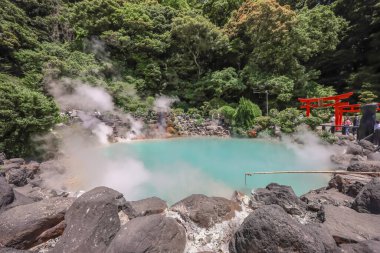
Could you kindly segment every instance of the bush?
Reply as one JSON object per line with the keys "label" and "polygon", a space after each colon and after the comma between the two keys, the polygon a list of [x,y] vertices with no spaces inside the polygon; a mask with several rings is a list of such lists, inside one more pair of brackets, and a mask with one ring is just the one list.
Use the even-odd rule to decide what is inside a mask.
{"label": "bush", "polygon": [[317,126],[321,125],[323,122],[324,121],[320,118],[311,116],[306,118],[305,119],[304,117],[303,122],[307,125],[313,130],[315,130]]}
{"label": "bush", "polygon": [[271,118],[268,116],[259,116],[261,117],[256,117],[254,121],[255,125],[257,125],[261,127],[263,129],[267,129],[271,124]]}
{"label": "bush", "polygon": [[227,123],[231,125],[233,124],[234,117],[236,112],[236,110],[230,106],[226,105],[219,108],[218,111],[221,115],[221,116],[225,121]]}
{"label": "bush", "polygon": [[257,117],[262,116],[262,113],[258,105],[257,105],[253,103],[249,100],[244,98],[241,98],[234,117],[235,122],[238,127],[241,127],[247,129],[251,128],[254,124],[254,119]]}
{"label": "bush", "polygon": [[294,132],[296,127],[302,123],[302,117],[301,113],[298,109],[294,108],[288,108],[284,110],[279,112],[274,113],[274,117],[271,119],[272,123],[280,127],[282,132],[287,133],[292,133]]}
{"label": "bush", "polygon": [[198,119],[202,117],[201,114],[200,110],[199,110],[196,108],[189,108],[187,112],[188,114],[195,118],[199,118]]}
{"label": "bush", "polygon": [[335,143],[339,138],[335,135],[327,131],[322,131],[319,135],[319,136],[322,140],[327,142],[331,144]]}
{"label": "bush", "polygon": [[55,102],[43,95],[42,93],[20,86],[17,79],[13,80],[7,79],[6,75],[0,75],[0,151],[5,151],[9,157],[16,156],[23,156],[30,155],[35,151],[32,140],[33,136],[47,132],[59,119],[58,109]]}

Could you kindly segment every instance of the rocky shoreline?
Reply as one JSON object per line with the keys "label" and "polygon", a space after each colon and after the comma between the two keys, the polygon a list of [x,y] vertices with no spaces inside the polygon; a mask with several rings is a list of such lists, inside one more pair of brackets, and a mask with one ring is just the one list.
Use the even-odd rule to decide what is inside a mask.
{"label": "rocky shoreline", "polygon": [[[106,187],[98,187],[79,196],[74,194],[52,188],[44,183],[44,177],[50,173],[64,173],[64,167],[54,161],[39,163],[18,158],[8,159],[0,156],[0,252],[114,252],[234,252],[380,252],[380,178],[375,175],[335,174],[326,187],[310,191],[300,197],[296,196],[291,187],[273,183],[264,188],[255,190],[251,197],[235,191],[233,198],[210,197],[199,194],[192,195],[170,206],[164,200],[154,197],[137,201],[128,201],[121,193]],[[337,168],[351,171],[380,172],[380,153],[374,152],[375,148],[370,142],[341,140],[338,144],[345,148],[345,154],[336,154],[331,157]]]}

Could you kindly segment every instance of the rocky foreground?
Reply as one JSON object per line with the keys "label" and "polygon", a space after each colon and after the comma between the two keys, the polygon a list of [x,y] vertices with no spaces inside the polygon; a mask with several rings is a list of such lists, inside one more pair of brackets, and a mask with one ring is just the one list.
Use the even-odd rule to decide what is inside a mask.
{"label": "rocky foreground", "polygon": [[[44,175],[54,173],[64,173],[64,168],[55,161],[41,163],[27,162],[20,158],[8,159],[1,157],[0,163],[0,253],[23,252],[107,252],[111,253],[128,252],[229,252],[233,253],[248,252],[355,252],[359,253],[380,252],[380,178],[373,175],[334,174],[327,187],[312,191],[300,197],[296,196],[290,187],[272,183],[265,188],[256,190],[250,197],[236,192],[231,200],[219,197],[209,197],[202,195],[192,195],[169,207],[166,202],[156,197],[135,201],[129,201],[120,193],[107,187],[98,187],[77,197],[60,190],[55,190],[44,184]],[[358,142],[340,141],[347,151],[343,154],[332,155],[332,161],[337,164],[337,168],[352,171],[380,172],[380,153],[374,152],[375,148],[371,143],[364,141]]]}

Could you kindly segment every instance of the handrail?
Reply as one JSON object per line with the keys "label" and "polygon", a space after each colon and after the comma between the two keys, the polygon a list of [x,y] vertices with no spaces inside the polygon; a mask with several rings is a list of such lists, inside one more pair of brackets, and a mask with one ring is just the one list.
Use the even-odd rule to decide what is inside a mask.
{"label": "handrail", "polygon": [[377,174],[380,176],[380,172],[361,172],[353,171],[333,170],[311,170],[303,171],[305,170],[301,171],[272,171],[266,172],[262,171],[254,172],[246,172],[245,175],[245,186],[247,186],[247,182],[246,180],[247,176],[250,176],[264,174],[361,174],[363,175],[370,174],[368,175]]}

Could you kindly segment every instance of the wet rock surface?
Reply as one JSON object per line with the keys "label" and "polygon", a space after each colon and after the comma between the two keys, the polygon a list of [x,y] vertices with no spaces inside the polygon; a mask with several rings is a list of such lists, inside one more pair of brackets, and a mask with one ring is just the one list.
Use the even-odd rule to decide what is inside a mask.
{"label": "wet rock surface", "polygon": [[0,244],[4,246],[20,249],[27,249],[36,244],[40,235],[45,231],[61,222],[64,218],[66,212],[73,202],[73,199],[69,198],[54,198],[25,205],[15,207],[0,214]]}
{"label": "wet rock surface", "polygon": [[122,227],[121,228],[106,251],[108,253],[144,253],[165,252],[180,253],[184,252],[186,241],[186,234],[184,228],[177,223],[173,218],[169,218],[159,214],[142,217],[139,217],[132,220]]}
{"label": "wet rock surface", "polygon": [[223,221],[228,220],[234,217],[236,211],[241,209],[238,203],[221,197],[208,197],[204,195],[200,194],[194,194],[182,200],[171,206],[170,210],[177,212],[182,216],[184,220],[190,220],[202,227],[207,228],[212,226],[216,223],[219,223]]}

